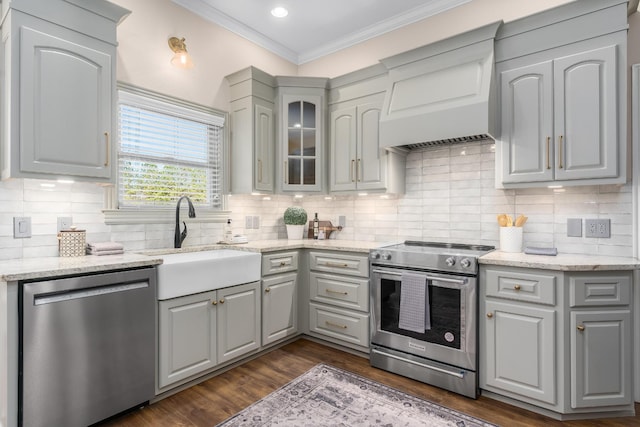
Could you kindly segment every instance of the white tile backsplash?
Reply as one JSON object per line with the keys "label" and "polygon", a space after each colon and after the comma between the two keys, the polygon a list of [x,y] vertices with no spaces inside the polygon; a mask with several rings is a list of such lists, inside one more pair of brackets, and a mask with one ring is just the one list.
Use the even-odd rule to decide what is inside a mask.
{"label": "white tile backsplash", "polygon": [[[333,234],[330,238],[384,242],[400,241],[406,239],[463,242],[498,245],[498,229],[496,218],[497,213],[523,214],[529,217],[524,229],[524,244],[532,246],[556,246],[560,252],[571,253],[631,256],[633,251],[632,185],[581,186],[558,189],[538,188],[510,190],[496,189],[494,185],[494,144],[488,141],[436,147],[412,151],[407,158],[405,195],[382,198],[378,195],[360,196],[307,196],[299,200],[287,195],[256,196],[234,195],[228,198],[234,234],[245,234],[250,240],[287,238],[282,215],[289,205],[301,205],[306,209],[310,220],[317,211],[321,220],[330,220],[336,226],[340,215],[346,216],[346,228]],[[80,229],[87,229],[87,241],[120,241],[129,250],[155,249],[173,247],[174,224],[105,225],[103,214],[106,187],[88,183],[64,184],[34,180],[16,180],[0,182],[0,259],[57,255],[57,216],[71,216]],[[566,236],[566,218],[610,218],[612,238],[604,239]],[[222,239],[222,223],[188,222],[189,234],[183,247],[214,243]],[[13,239],[13,216],[32,216],[32,239]],[[245,229],[245,216],[259,216],[260,229]],[[43,187],[43,182],[56,187]]]}

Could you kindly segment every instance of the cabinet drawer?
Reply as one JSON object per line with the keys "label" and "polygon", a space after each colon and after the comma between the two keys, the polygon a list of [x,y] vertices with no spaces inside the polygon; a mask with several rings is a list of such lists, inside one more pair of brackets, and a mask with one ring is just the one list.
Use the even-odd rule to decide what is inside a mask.
{"label": "cabinet drawer", "polygon": [[273,274],[294,271],[298,270],[298,260],[299,256],[297,251],[290,252],[284,252],[264,254],[262,256],[262,276]]}
{"label": "cabinet drawer", "polygon": [[486,288],[486,295],[490,296],[550,305],[555,305],[557,276],[552,274],[543,274],[536,272],[520,272],[507,270],[487,269],[485,274]]}
{"label": "cabinet drawer", "polygon": [[349,277],[310,272],[310,298],[313,300],[346,308],[369,312],[369,283],[368,279]]}
{"label": "cabinet drawer", "polygon": [[631,274],[608,274],[604,275],[595,273],[573,274],[569,277],[570,293],[570,307],[595,306],[625,306],[630,304]]}
{"label": "cabinet drawer", "polygon": [[330,337],[339,339],[354,344],[369,348],[369,315],[331,307],[324,306],[319,304],[310,303],[310,321],[309,325],[310,331]]}
{"label": "cabinet drawer", "polygon": [[341,274],[346,274],[364,277],[368,277],[368,272],[369,268],[367,255],[362,256],[319,252],[310,252],[310,269],[320,271]]}

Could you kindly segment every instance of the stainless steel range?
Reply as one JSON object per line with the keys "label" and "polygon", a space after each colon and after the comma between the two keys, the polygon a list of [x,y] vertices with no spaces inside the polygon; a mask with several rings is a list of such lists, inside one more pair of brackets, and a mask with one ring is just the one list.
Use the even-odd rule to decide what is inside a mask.
{"label": "stainless steel range", "polygon": [[371,365],[476,399],[478,395],[477,357],[478,257],[493,250],[494,246],[467,245],[432,242],[407,241],[401,244],[384,247],[370,251],[370,266],[372,309],[371,346],[370,359]]}

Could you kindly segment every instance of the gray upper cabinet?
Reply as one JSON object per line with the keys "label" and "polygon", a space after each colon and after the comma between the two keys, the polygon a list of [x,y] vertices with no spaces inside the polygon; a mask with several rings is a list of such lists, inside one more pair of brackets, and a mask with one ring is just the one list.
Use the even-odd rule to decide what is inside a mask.
{"label": "gray upper cabinet", "polygon": [[330,191],[385,189],[383,176],[385,165],[382,161],[379,145],[379,120],[384,96],[375,96],[368,97],[367,101],[355,106],[333,109],[330,116]]}
{"label": "gray upper cabinet", "polygon": [[274,171],[275,153],[275,78],[254,67],[249,67],[226,77],[230,87],[231,97],[231,105],[230,119],[231,127],[230,176],[229,191],[236,194],[265,193],[273,193],[275,189],[275,175]]}
{"label": "gray upper cabinet", "polygon": [[397,193],[403,193],[406,152],[401,149],[380,150],[380,120],[385,93],[386,69],[381,66],[374,66],[331,80],[329,96],[330,109],[329,122],[329,189],[331,193],[362,191],[371,191]]}
{"label": "gray upper cabinet", "polygon": [[598,2],[590,1],[571,4],[505,24],[500,30],[496,44],[496,55],[500,105],[500,133],[496,142],[496,186],[519,187],[554,185],[584,185],[614,183],[624,183],[626,179],[626,47],[627,10],[625,2],[614,0]]}
{"label": "gray upper cabinet", "polygon": [[280,114],[280,119],[277,135],[278,146],[280,154],[276,169],[280,188],[283,192],[321,192],[326,190],[325,154],[326,148],[325,139],[326,91],[327,79],[323,78],[303,77],[276,77],[278,88],[278,110]]}
{"label": "gray upper cabinet", "polygon": [[129,11],[104,1],[94,2],[91,6],[79,8],[70,2],[38,2],[26,1],[10,1],[7,18],[2,27],[5,54],[4,65],[3,93],[8,107],[3,113],[3,162],[2,177],[45,178],[69,177],[73,179],[111,182],[114,176],[115,83],[116,25]]}

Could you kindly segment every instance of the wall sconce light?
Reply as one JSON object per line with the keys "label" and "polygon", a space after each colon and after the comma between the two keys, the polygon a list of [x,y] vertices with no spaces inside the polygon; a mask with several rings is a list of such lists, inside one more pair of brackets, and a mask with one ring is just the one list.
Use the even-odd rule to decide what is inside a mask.
{"label": "wall sconce light", "polygon": [[175,54],[171,60],[171,64],[178,67],[188,69],[193,68],[194,65],[192,60],[186,49],[185,38],[179,39],[176,37],[170,37],[168,41],[169,46]]}

